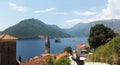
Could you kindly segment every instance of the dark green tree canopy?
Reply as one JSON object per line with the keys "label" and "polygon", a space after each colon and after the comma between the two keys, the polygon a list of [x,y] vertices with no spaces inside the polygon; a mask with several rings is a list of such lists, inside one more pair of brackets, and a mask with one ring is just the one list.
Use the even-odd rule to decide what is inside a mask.
{"label": "dark green tree canopy", "polygon": [[66,47],[63,51],[64,53],[65,51],[71,54],[72,56],[72,48],[70,46]]}
{"label": "dark green tree canopy", "polygon": [[112,29],[108,27],[103,25],[104,24],[96,24],[95,26],[91,27],[90,32],[90,34],[88,40],[89,43],[92,49],[93,47],[95,49],[101,45],[103,45],[112,39],[114,39],[112,38],[116,36],[116,35]]}

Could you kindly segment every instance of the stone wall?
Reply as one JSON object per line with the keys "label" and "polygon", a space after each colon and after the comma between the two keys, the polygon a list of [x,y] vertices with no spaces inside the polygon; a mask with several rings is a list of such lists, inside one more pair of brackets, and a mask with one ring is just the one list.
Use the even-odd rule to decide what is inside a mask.
{"label": "stone wall", "polygon": [[1,40],[0,41],[0,65],[16,65],[16,41],[9,41],[3,40],[5,41]]}

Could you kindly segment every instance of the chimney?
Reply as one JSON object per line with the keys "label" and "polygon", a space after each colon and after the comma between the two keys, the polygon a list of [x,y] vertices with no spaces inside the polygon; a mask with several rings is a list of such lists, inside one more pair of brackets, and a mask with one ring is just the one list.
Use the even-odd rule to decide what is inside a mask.
{"label": "chimney", "polygon": [[45,45],[45,51],[46,55],[48,53],[50,53],[50,43],[49,36],[46,36]]}

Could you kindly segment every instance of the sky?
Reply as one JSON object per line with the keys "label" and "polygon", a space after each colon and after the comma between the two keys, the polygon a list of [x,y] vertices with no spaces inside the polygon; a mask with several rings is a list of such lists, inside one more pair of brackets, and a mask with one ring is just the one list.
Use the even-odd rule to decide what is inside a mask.
{"label": "sky", "polygon": [[78,23],[87,23],[98,20],[116,19],[120,19],[120,4],[120,0],[1,0],[0,3],[0,31],[2,31],[9,27],[14,25],[25,19],[33,18],[38,19],[47,24],[53,25],[57,25],[62,28],[70,28],[77,24]]}

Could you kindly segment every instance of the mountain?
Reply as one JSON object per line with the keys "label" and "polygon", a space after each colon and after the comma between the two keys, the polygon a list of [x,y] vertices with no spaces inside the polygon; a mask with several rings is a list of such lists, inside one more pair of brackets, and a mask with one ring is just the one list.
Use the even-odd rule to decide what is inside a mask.
{"label": "mountain", "polygon": [[17,24],[13,26],[12,26],[1,32],[0,33],[6,33],[10,34],[19,38],[35,38],[39,36],[40,35],[47,35],[53,37],[66,37],[73,36],[77,36],[86,37],[84,36],[88,37],[89,36],[89,32],[90,28],[96,24],[103,24],[111,28],[116,32],[119,33],[120,31],[120,19],[103,20],[95,21],[88,23],[79,23],[73,27],[69,29],[62,29],[55,25],[50,25],[46,24],[41,21],[37,19],[31,18],[33,19],[27,19],[23,20]]}
{"label": "mountain", "polygon": [[37,19],[32,19],[34,18],[30,19],[23,20],[19,23],[13,26],[8,28],[1,33],[5,33],[10,34],[19,38],[35,38],[39,36],[39,35],[43,35],[41,36],[45,35],[44,36],[48,35],[46,36],[57,37],[69,37],[70,35],[66,33],[61,29],[57,26],[55,25],[50,25],[46,24],[41,21]]}
{"label": "mountain", "polygon": [[120,19],[113,19],[109,20],[103,20],[95,21],[88,23],[79,23],[73,27],[69,29],[65,29],[65,30],[68,34],[72,34],[72,36],[89,36],[89,32],[90,28],[96,24],[104,24],[104,25],[109,27],[113,29],[116,33],[119,33],[120,31]]}

